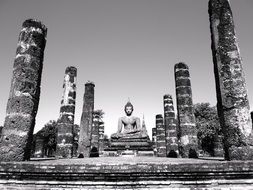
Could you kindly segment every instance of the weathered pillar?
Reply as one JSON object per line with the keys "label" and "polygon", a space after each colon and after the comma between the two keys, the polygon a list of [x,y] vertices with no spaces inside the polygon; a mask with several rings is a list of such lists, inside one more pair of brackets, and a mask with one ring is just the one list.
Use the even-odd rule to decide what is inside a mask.
{"label": "weathered pillar", "polygon": [[79,134],[80,129],[79,125],[75,124],[73,126],[73,157],[77,157],[78,156],[77,153],[78,146]]}
{"label": "weathered pillar", "polygon": [[180,138],[179,151],[182,157],[185,158],[187,157],[194,158],[198,157],[198,147],[197,132],[194,113],[193,103],[192,98],[192,94],[190,78],[189,70],[188,66],[184,63],[177,63],[174,68],[175,72],[176,92],[177,103],[178,119],[179,124]]}
{"label": "weathered pillar", "polygon": [[250,112],[251,117],[251,121],[253,121],[253,111]]}
{"label": "weathered pillar", "polygon": [[174,109],[172,96],[168,94],[167,94],[163,96],[164,104],[164,121],[165,127],[166,145],[166,153],[167,157],[177,157],[178,155],[178,142],[176,126],[175,119],[175,114]]}
{"label": "weathered pillar", "polygon": [[42,136],[38,135],[37,134],[35,141],[35,148],[34,157],[39,158],[43,158],[44,156],[44,138]]}
{"label": "weathered pillar", "polygon": [[157,132],[156,128],[152,128],[152,146],[154,153],[155,156],[157,152],[157,143],[156,145],[157,141],[156,138],[157,140]]}
{"label": "weathered pillar", "polygon": [[248,145],[253,145],[252,136],[252,125],[249,110],[249,103],[248,99],[244,71],[243,73],[242,62],[235,33],[234,24],[231,8],[228,0],[210,0],[209,3],[210,28],[211,32],[212,47],[214,70],[216,85],[216,92],[218,104],[218,113],[224,136],[224,144],[225,158],[226,160],[237,159],[253,159],[252,150]]}
{"label": "weathered pillar", "polygon": [[222,144],[223,140],[222,136],[217,134],[214,139],[214,156],[217,157],[224,157],[223,142]]}
{"label": "weathered pillar", "polygon": [[80,129],[79,141],[78,150],[78,157],[88,157],[90,156],[91,144],[91,133],[93,120],[94,102],[94,89],[95,85],[91,82],[87,82],[85,85],[85,90],[84,97],[83,101],[84,101],[83,105],[83,109],[81,118]]}
{"label": "weathered pillar", "polygon": [[157,116],[156,114],[156,136],[157,144],[156,142],[157,148],[157,156],[160,157],[166,157],[166,147],[165,130],[165,126],[163,122],[163,118],[162,114],[158,114]]}
{"label": "weathered pillar", "polygon": [[46,40],[47,29],[41,22],[30,19],[24,22],[19,37],[15,60],[13,70],[13,75],[9,97],[7,105],[6,116],[1,138],[0,147],[0,161],[16,161],[29,160],[30,156],[30,152],[33,133],[38,106],[39,102],[40,92],[41,76],[43,63],[44,51]]}
{"label": "weathered pillar", "polygon": [[93,115],[93,123],[91,131],[91,148],[90,157],[99,157],[99,116],[98,114],[94,112]]}
{"label": "weathered pillar", "polygon": [[77,69],[71,66],[66,68],[65,73],[63,85],[63,93],[61,103],[60,114],[59,118],[57,122],[57,140],[56,153],[56,157],[61,158],[71,158],[73,155],[73,130],[74,120],[75,110],[76,88],[76,83]]}
{"label": "weathered pillar", "polygon": [[100,122],[99,125],[99,153],[100,155],[103,154],[104,148],[104,122]]}

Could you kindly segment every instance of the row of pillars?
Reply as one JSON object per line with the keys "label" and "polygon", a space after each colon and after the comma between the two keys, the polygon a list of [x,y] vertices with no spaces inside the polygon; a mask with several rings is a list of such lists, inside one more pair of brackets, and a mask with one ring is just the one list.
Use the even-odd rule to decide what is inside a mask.
{"label": "row of pillars", "polygon": [[[224,136],[223,142],[226,159],[252,159],[252,149],[253,145],[252,130],[252,124],[249,112],[249,104],[244,74],[242,66],[242,61],[239,50],[234,28],[234,23],[231,8],[228,0],[209,0],[209,12],[213,60],[216,87],[217,105],[220,122]],[[36,116],[39,103],[41,78],[45,45],[46,43],[47,28],[40,22],[36,20],[31,19],[24,21],[19,37],[17,50],[13,68],[13,77],[11,83],[11,88],[7,105],[5,122],[2,131],[0,143],[0,161],[15,161],[28,160],[30,157],[30,146],[32,139]],[[188,154],[190,150],[196,148],[196,133],[193,114],[190,84],[187,78],[188,70],[184,64],[179,64],[176,68],[176,75],[182,75],[176,79],[177,102],[178,106],[178,117],[180,129],[180,144],[182,145],[183,155]],[[67,80],[66,88],[69,87],[66,91],[66,99],[64,98],[61,109],[61,116],[59,119],[60,130],[58,142],[58,155],[63,155],[61,148],[66,146],[68,150],[63,154],[67,156],[71,154],[70,148],[71,134],[69,134],[70,130],[66,130],[68,135],[63,135],[64,131],[63,126],[70,126],[74,120],[73,107],[74,102],[70,103],[74,96],[70,95],[75,89],[71,79]],[[91,114],[92,106],[93,87],[90,83],[87,87],[88,90],[84,97],[84,102],[88,101],[83,108],[83,114],[82,118],[87,118],[81,122],[81,126],[89,126],[79,134],[83,137],[80,140],[79,154],[84,156],[92,149],[91,136],[92,117]],[[161,135],[157,134],[157,140],[162,141],[168,138],[167,142],[175,143],[175,138],[168,137],[164,137],[164,131]],[[165,133],[173,135],[174,127],[166,127]],[[158,131],[161,131],[161,116],[157,117]],[[169,151],[172,146],[164,144]],[[161,148],[160,152],[164,153],[164,148]],[[69,78],[73,77],[70,71]],[[167,119],[165,118],[167,126]]]}
{"label": "row of pillars", "polygon": [[164,119],[162,114],[156,115],[156,128],[152,128],[153,135],[152,133],[153,138],[157,152],[157,157],[178,157],[180,152],[180,156],[184,158],[191,157],[189,158],[194,158],[198,157],[198,148],[197,131],[196,126],[193,106],[191,85],[190,78],[189,70],[188,66],[184,63],[180,63],[176,64],[174,69],[175,75],[176,95],[177,101],[178,123],[179,128],[177,128],[175,117],[175,113],[174,109],[172,96],[168,94],[164,95],[163,99],[164,111]]}
{"label": "row of pillars", "polygon": [[[57,122],[57,127],[58,131],[57,134],[57,138],[56,157],[61,158],[72,158],[74,153],[73,150],[73,131],[75,110],[76,88],[76,83],[77,69],[74,67],[67,67],[65,74],[63,88],[63,94],[61,103],[60,116]],[[85,85],[85,91],[83,99],[83,107],[80,125],[79,139],[78,141],[77,156],[81,158],[84,157],[99,156],[99,149],[101,153],[103,149],[102,144],[103,139],[104,128],[101,124],[99,114],[94,112],[94,91],[95,85],[91,82],[87,82]],[[103,129],[99,129],[102,127]]]}

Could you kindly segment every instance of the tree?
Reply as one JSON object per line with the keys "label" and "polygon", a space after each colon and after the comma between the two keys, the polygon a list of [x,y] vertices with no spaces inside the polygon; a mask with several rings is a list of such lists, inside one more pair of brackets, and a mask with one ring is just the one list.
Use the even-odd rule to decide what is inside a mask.
{"label": "tree", "polygon": [[214,149],[216,145],[214,144],[217,142],[217,138],[221,135],[221,128],[219,122],[217,111],[216,107],[212,107],[211,108],[210,103],[198,103],[194,105],[194,112],[196,120],[196,125],[198,132],[197,136],[198,136],[199,145],[200,145],[203,150],[207,152],[212,156],[214,156]]}

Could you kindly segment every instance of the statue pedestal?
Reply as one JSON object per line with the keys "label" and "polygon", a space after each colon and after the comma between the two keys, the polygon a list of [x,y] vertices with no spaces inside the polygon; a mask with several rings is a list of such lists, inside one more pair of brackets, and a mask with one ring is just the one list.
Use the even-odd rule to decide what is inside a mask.
{"label": "statue pedestal", "polygon": [[152,144],[149,138],[149,137],[145,138],[123,138],[117,139],[111,138],[110,142],[109,147],[105,148],[105,151],[110,152],[114,151],[118,153],[116,154],[119,156],[129,157],[140,156],[151,156],[153,155],[153,151]]}
{"label": "statue pedestal", "polygon": [[126,150],[122,151],[119,155],[122,157],[133,157],[137,156],[137,151],[133,150]]}

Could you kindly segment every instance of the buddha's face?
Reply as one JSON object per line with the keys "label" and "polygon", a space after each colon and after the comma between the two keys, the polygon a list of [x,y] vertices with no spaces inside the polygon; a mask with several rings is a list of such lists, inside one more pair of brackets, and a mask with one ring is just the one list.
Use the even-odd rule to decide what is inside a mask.
{"label": "buddha's face", "polygon": [[130,116],[131,115],[133,111],[133,107],[132,106],[128,106],[126,107],[125,108],[125,112],[127,116]]}

